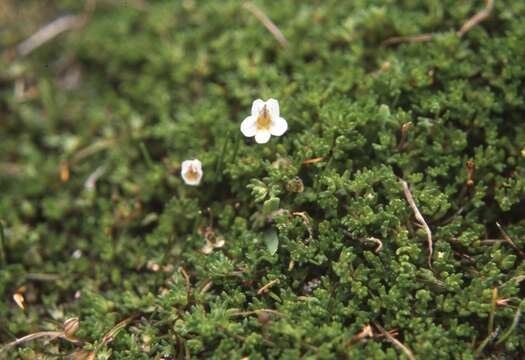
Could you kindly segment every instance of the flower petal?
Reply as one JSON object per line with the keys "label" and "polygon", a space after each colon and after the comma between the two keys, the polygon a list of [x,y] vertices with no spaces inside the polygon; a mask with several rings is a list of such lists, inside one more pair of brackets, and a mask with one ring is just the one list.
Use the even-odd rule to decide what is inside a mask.
{"label": "flower petal", "polygon": [[186,160],[182,162],[181,167],[181,176],[186,184],[192,186],[196,186],[200,184],[203,175],[202,164],[197,158],[193,160]]}
{"label": "flower petal", "polygon": [[202,170],[202,164],[200,160],[196,159],[194,159],[193,162],[193,169],[198,173],[202,175],[203,171]]}
{"label": "flower petal", "polygon": [[252,137],[255,136],[256,132],[256,117],[252,116],[248,116],[248,117],[244,119],[241,125],[240,129],[244,136],[248,137]]}
{"label": "flower petal", "polygon": [[255,141],[260,144],[263,144],[268,142],[271,136],[271,135],[269,131],[264,130],[262,131],[258,131],[255,135]]}
{"label": "flower petal", "polygon": [[278,118],[280,115],[279,105],[278,101],[272,98],[271,98],[266,101],[266,105],[269,111],[272,118]]}
{"label": "flower petal", "polygon": [[286,132],[288,127],[287,122],[284,118],[278,117],[272,119],[272,123],[270,127],[270,131],[271,135],[277,136],[281,136],[282,135]]}
{"label": "flower petal", "polygon": [[183,178],[186,184],[187,185],[192,186],[196,186],[200,184],[200,178],[196,179],[191,179]]}
{"label": "flower petal", "polygon": [[252,103],[251,114],[252,116],[257,117],[265,104],[265,102],[261,99],[257,99]]}
{"label": "flower petal", "polygon": [[181,174],[183,174],[187,172],[190,167],[192,163],[192,160],[186,160],[182,162],[181,167]]}

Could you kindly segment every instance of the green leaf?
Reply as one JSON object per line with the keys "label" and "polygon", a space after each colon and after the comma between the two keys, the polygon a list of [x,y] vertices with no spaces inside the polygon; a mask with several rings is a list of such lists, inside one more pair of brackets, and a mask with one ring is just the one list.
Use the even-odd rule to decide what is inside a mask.
{"label": "green leaf", "polygon": [[273,212],[278,210],[280,205],[280,199],[275,197],[272,197],[264,202],[263,207],[263,213],[267,215]]}
{"label": "green leaf", "polygon": [[263,238],[265,244],[267,248],[271,255],[274,255],[277,251],[279,243],[279,240],[278,235],[275,229],[269,229],[264,233]]}

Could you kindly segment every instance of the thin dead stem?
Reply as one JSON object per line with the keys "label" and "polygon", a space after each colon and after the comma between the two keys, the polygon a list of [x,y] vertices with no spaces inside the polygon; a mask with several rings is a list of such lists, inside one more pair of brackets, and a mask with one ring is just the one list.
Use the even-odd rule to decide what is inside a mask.
{"label": "thin dead stem", "polygon": [[76,344],[83,343],[82,340],[68,333],[68,335],[65,330],[63,331],[42,331],[30,334],[25,336],[5,345],[1,350],[7,350],[11,348],[30,341],[45,337],[50,338],[48,339],[53,340],[57,338],[61,338],[72,343]]}
{"label": "thin dead stem", "polygon": [[401,137],[399,143],[398,148],[400,151],[404,149],[405,148],[407,144],[406,141],[408,137],[408,132],[409,130],[412,126],[412,122],[408,121],[410,122],[403,123],[401,129]]}
{"label": "thin dead stem", "polygon": [[303,161],[303,164],[314,164],[319,162],[323,160],[323,157],[317,157],[315,158],[307,159]]}
{"label": "thin dead stem", "polygon": [[313,239],[313,232],[312,227],[308,218],[305,212],[292,212],[292,215],[301,217],[303,219],[303,223],[307,229],[309,236],[306,242],[308,242]]}
{"label": "thin dead stem", "polygon": [[268,291],[268,289],[279,282],[279,280],[278,279],[274,279],[267,284],[263,286],[257,290],[257,295],[260,295]]}
{"label": "thin dead stem", "polygon": [[91,191],[95,190],[97,180],[105,174],[107,169],[106,165],[102,165],[97,168],[94,172],[89,175],[84,184],[84,188],[89,191]]}
{"label": "thin dead stem", "polygon": [[432,40],[434,36],[434,34],[430,33],[426,34],[422,34],[407,36],[399,36],[391,37],[382,42],[381,46],[388,46],[406,42],[411,43],[424,42]]}
{"label": "thin dead stem", "polygon": [[186,288],[187,292],[187,306],[189,306],[191,304],[192,300],[192,291],[190,279],[188,274],[184,268],[182,267],[180,267],[179,271],[181,272],[184,278]]}
{"label": "thin dead stem", "polygon": [[383,246],[383,245],[382,241],[374,237],[367,237],[362,240],[373,242],[377,244],[375,251],[375,253],[379,253],[381,250]]}
{"label": "thin dead stem", "polygon": [[[456,33],[459,37],[463,36],[474,27],[489,18],[493,10],[494,6],[495,0],[485,0],[485,7],[480,11],[465,21],[461,28]],[[431,33],[424,33],[426,34],[421,34],[405,36],[397,36],[391,37],[382,42],[381,46],[386,46],[395,45],[401,43],[409,43],[424,42],[433,40],[437,34]]]}
{"label": "thin dead stem", "polygon": [[258,315],[262,313],[270,313],[276,315],[280,317],[285,317],[285,315],[275,310],[271,309],[267,309],[263,308],[264,309],[258,309],[251,311],[240,311],[231,313],[231,316],[243,316]]}
{"label": "thin dead stem", "polygon": [[117,324],[111,329],[103,336],[102,341],[95,349],[88,353],[85,353],[83,359],[94,360],[98,351],[99,351],[101,347],[106,345],[112,341],[119,332],[123,329],[133,320],[138,316],[134,315],[125,319]]}
{"label": "thin dead stem", "polygon": [[254,15],[266,28],[274,37],[280,45],[284,48],[288,47],[288,42],[281,31],[279,29],[271,20],[261,9],[251,2],[245,2],[242,7]]}
{"label": "thin dead stem", "polygon": [[415,358],[411,350],[408,348],[398,340],[396,339],[380,325],[374,322],[374,324],[379,331],[380,331],[383,336],[395,346],[406,354],[407,357],[411,360],[415,360]]}
{"label": "thin dead stem", "polygon": [[85,147],[80,150],[75,154],[71,157],[70,165],[74,165],[83,159],[92,155],[100,151],[111,147],[117,142],[117,138],[106,139],[100,140]]}
{"label": "thin dead stem", "polygon": [[421,214],[416,204],[412,194],[410,191],[408,183],[402,179],[400,179],[406,199],[413,211],[417,221],[427,234],[428,252],[428,264],[431,269],[432,267],[433,244],[432,233],[427,223]]}
{"label": "thin dead stem", "polygon": [[70,30],[77,28],[81,28],[85,26],[91,17],[96,5],[96,0],[86,0],[84,11],[82,15],[67,15],[60,17],[44,26],[16,47],[17,52],[21,57],[26,56],[47,42],[64,32]]}
{"label": "thin dead stem", "polygon": [[213,283],[210,279],[210,281],[207,281],[204,285],[200,291],[201,294],[203,294],[207,292],[213,285]]}
{"label": "thin dead stem", "polygon": [[507,340],[508,337],[513,333],[517,326],[519,322],[521,315],[521,307],[518,305],[516,312],[511,325],[510,326],[499,338],[496,344],[500,344]]}
{"label": "thin dead stem", "polygon": [[123,329],[133,320],[138,316],[134,315],[127,318],[123,320],[117,324],[105,334],[102,340],[102,345],[106,345],[113,340],[116,335]]}
{"label": "thin dead stem", "polygon": [[525,253],[517,246],[499,223],[500,222],[496,222],[496,224],[503,238],[503,240],[507,242],[513,249],[517,251],[518,255],[523,258],[525,257]]}
{"label": "thin dead stem", "polygon": [[491,14],[494,7],[494,0],[485,0],[485,8],[470,18],[465,22],[461,28],[457,33],[460,38],[472,28],[488,18]]}
{"label": "thin dead stem", "polygon": [[492,291],[491,310],[490,315],[489,313],[488,332],[490,334],[493,332],[494,328],[494,321],[497,304],[498,296],[498,289],[493,287]]}

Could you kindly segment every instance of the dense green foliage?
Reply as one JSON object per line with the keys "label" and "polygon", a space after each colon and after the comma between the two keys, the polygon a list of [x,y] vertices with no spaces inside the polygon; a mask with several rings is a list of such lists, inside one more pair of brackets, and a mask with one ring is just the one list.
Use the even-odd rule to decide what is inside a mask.
{"label": "dense green foliage", "polygon": [[[2,352],[1,358],[41,359],[96,348],[97,359],[261,358],[395,358],[407,355],[382,337],[378,327],[396,331],[395,337],[418,358],[516,358],[525,352],[525,323],[518,315],[525,307],[525,266],[520,251],[525,251],[525,1],[497,1],[491,17],[460,37],[455,32],[468,18],[483,8],[483,1],[452,0],[260,1],[255,2],[278,25],[290,44],[284,49],[258,19],[237,1],[101,1],[86,26],[61,35],[24,57],[13,57],[11,49],[47,22],[65,13],[81,13],[83,4],[74,0],[32,1],[16,4],[36,12],[32,21],[19,19],[0,33],[3,52],[0,64],[0,261],[0,345],[41,330],[60,330],[65,319],[80,317],[80,326],[75,335],[87,342],[83,345],[60,339],[31,341]],[[261,146],[243,137],[238,128],[255,98],[278,98],[289,132]],[[428,263],[427,239],[405,197],[400,179],[408,182],[414,198],[434,237],[432,268]],[[179,175],[181,161],[197,157],[203,162],[204,178],[200,187],[186,187]],[[387,37],[435,32],[432,41],[381,46]],[[124,318],[130,320],[110,342],[102,340],[106,333]],[[208,254],[201,252],[207,241],[225,243]],[[25,298],[25,311],[12,300],[17,291]],[[503,240],[497,221],[514,242],[515,248]],[[374,336],[355,337],[369,324]],[[466,162],[475,164],[470,178]]]}

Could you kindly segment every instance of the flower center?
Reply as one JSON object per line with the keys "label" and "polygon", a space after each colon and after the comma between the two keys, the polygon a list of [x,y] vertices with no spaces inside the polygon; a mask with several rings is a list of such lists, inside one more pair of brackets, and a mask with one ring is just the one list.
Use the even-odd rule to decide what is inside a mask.
{"label": "flower center", "polygon": [[260,131],[261,130],[268,130],[270,129],[271,121],[271,116],[265,104],[264,106],[260,112],[256,120],[256,129]]}
{"label": "flower center", "polygon": [[193,167],[189,167],[188,171],[186,173],[186,178],[191,181],[194,181],[198,179],[198,174],[194,169]]}

